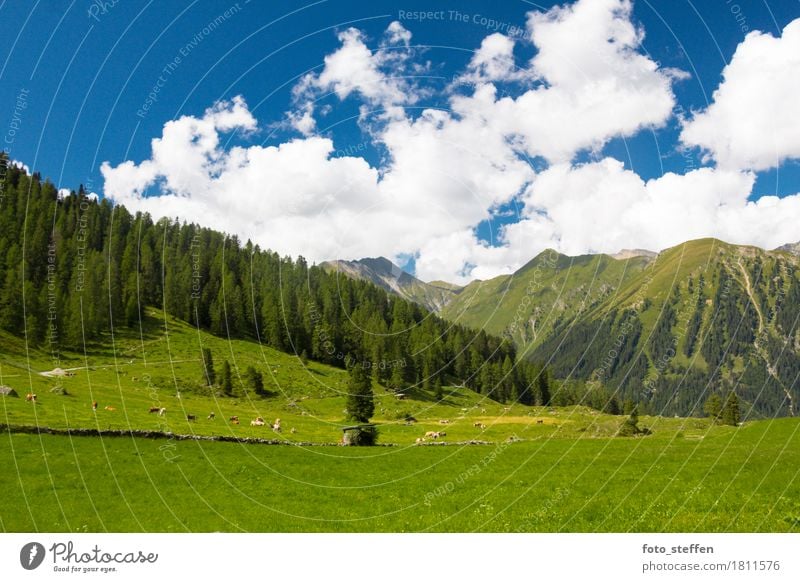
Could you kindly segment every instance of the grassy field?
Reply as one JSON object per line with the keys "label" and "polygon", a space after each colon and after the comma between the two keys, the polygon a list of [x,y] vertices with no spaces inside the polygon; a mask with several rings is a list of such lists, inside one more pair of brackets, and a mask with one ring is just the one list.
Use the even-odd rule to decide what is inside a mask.
{"label": "grassy field", "polygon": [[0,462],[3,466],[0,523],[4,531],[387,531],[523,531],[792,531],[800,527],[800,452],[796,420],[762,421],[739,429],[719,429],[703,438],[647,439],[558,439],[488,446],[363,448],[265,446],[211,442],[173,442],[144,439],[17,435],[0,436]]}
{"label": "grassy field", "polygon": [[[119,335],[80,354],[52,354],[27,349],[22,340],[0,335],[0,385],[12,386],[21,398],[0,397],[0,424],[39,427],[154,430],[171,434],[277,438],[295,447],[183,440],[0,433],[0,531],[772,531],[791,531],[800,527],[800,420],[751,421],[738,428],[713,426],[705,419],[642,417],[641,424],[655,431],[645,438],[614,438],[622,419],[581,407],[552,408],[498,405],[464,388],[447,387],[445,400],[436,403],[428,393],[410,390],[404,401],[377,387],[376,421],[380,426],[380,442],[395,446],[366,449],[301,445],[297,443],[336,444],[342,433],[346,373],[245,341],[219,339],[151,310],[143,334]],[[218,367],[227,358],[238,372],[251,365],[264,372],[270,397],[220,396],[201,388],[200,347],[211,347]],[[446,446],[415,446],[415,440],[429,430],[446,430]],[[248,424],[255,416],[282,420],[282,433]],[[73,376],[54,378],[40,374],[56,367],[73,370]],[[153,405],[168,409],[164,418],[147,412]],[[25,401],[28,391],[39,395],[36,405]],[[240,416],[240,426],[226,421],[232,415]],[[487,444],[458,446],[473,439]]]}

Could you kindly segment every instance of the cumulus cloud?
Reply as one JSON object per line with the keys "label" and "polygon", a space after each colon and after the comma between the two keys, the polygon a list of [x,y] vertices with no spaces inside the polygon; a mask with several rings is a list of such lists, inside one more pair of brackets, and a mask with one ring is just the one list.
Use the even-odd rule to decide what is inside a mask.
{"label": "cumulus cloud", "polygon": [[[378,49],[374,52],[367,46],[364,34],[356,28],[348,28],[337,35],[342,46],[324,58],[324,66],[320,72],[307,74],[293,91],[302,113],[299,118],[295,112],[288,113],[291,124],[302,133],[307,136],[313,128],[312,123],[315,101],[327,93],[334,93],[341,101],[355,94],[372,108],[380,110],[379,117],[390,118],[403,116],[402,106],[415,103],[420,98],[420,92],[406,71],[406,64],[412,53],[409,47],[411,33],[395,20],[388,27]],[[362,115],[366,115],[369,109],[364,109]]]}
{"label": "cumulus cloud", "polygon": [[484,38],[479,49],[475,52],[468,65],[466,73],[456,80],[461,83],[477,83],[504,82],[520,80],[530,77],[528,72],[517,67],[514,57],[515,41],[500,33],[495,33]]}
{"label": "cumulus cloud", "polygon": [[695,114],[684,126],[680,137],[685,144],[702,148],[720,167],[760,170],[776,167],[785,159],[800,158],[800,52],[800,18],[785,26],[781,37],[756,31],[750,33],[738,47],[732,59],[723,71],[723,81],[713,95],[713,102],[704,110]]}
{"label": "cumulus cloud", "polygon": [[640,51],[644,33],[631,22],[632,5],[629,0],[580,0],[574,4],[555,7],[546,12],[531,11],[528,18],[529,35],[537,51],[526,70],[520,71],[513,66],[513,41],[501,35],[493,35],[485,40],[471,63],[473,77],[485,80],[515,80],[521,76],[538,79],[538,85],[516,97],[507,97],[497,100],[478,99],[472,104],[462,103],[462,108],[481,116],[505,134],[517,136],[524,151],[531,156],[540,156],[552,162],[569,162],[580,150],[598,150],[612,138],[631,136],[644,129],[663,126],[671,116],[675,101],[672,89],[672,81],[685,75],[672,70],[659,68],[658,64]]}

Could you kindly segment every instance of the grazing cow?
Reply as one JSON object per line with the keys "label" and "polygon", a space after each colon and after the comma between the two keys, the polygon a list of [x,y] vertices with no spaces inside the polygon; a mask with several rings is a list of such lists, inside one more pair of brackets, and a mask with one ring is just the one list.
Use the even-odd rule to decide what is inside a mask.
{"label": "grazing cow", "polygon": [[237,425],[241,424],[240,423],[237,417],[235,420],[231,420],[231,424]]}
{"label": "grazing cow", "polygon": [[417,443],[415,444],[420,444],[426,441],[427,439],[423,437],[417,437],[415,442]]}
{"label": "grazing cow", "polygon": [[207,415],[207,420],[215,420],[215,414],[214,412],[210,412],[208,416]]}
{"label": "grazing cow", "polygon": [[149,413],[159,413],[161,409],[161,407],[155,406],[149,408]]}
{"label": "grazing cow", "polygon": [[428,438],[437,439],[441,437],[446,436],[446,433],[442,431],[430,431],[426,432],[425,437]]}
{"label": "grazing cow", "polygon": [[105,410],[108,411],[112,411],[110,412],[116,411],[116,408],[112,406],[105,406]]}
{"label": "grazing cow", "polygon": [[163,407],[159,409],[158,414],[158,415],[162,417],[166,415],[167,409]]}
{"label": "grazing cow", "polygon": [[485,408],[481,408],[481,412],[485,414],[486,413],[486,409]]}
{"label": "grazing cow", "polygon": [[231,416],[229,419],[230,422],[239,424],[238,423],[239,421],[239,417],[237,416]]}
{"label": "grazing cow", "polygon": [[92,407],[93,411],[96,411],[98,407],[98,403],[97,401],[93,401]]}
{"label": "grazing cow", "polygon": [[272,428],[274,432],[281,432],[281,419],[277,418],[274,423],[273,422]]}
{"label": "grazing cow", "polygon": [[509,407],[505,407],[503,408],[504,412],[508,412],[512,409]]}
{"label": "grazing cow", "polygon": [[480,422],[477,422],[473,424],[473,426],[482,430],[486,428],[486,425]]}
{"label": "grazing cow", "polygon": [[187,421],[196,421],[196,415],[191,414],[187,414],[186,417]]}
{"label": "grazing cow", "polygon": [[297,433],[297,429],[293,427],[292,427],[290,432],[293,434],[296,434]]}
{"label": "grazing cow", "polygon": [[446,425],[450,423],[450,420],[445,419],[441,419],[440,421],[439,419],[439,424],[442,425]]}
{"label": "grazing cow", "polygon": [[251,421],[251,426],[264,426],[265,424],[264,420],[260,417],[259,417],[254,420]]}
{"label": "grazing cow", "polygon": [[543,419],[538,419],[536,422],[536,424],[543,424]]}
{"label": "grazing cow", "polygon": [[34,402],[34,404],[37,400],[37,395],[32,393],[28,393],[27,395],[26,393],[26,401],[29,402]]}

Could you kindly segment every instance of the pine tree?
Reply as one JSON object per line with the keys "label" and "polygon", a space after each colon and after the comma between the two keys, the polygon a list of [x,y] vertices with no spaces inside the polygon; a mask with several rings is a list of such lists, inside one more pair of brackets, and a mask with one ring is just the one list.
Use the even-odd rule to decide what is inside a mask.
{"label": "pine tree", "polygon": [[396,392],[400,392],[404,389],[406,385],[404,376],[402,368],[395,362],[392,371],[388,384],[388,387],[392,390]]}
{"label": "pine tree", "polygon": [[551,403],[550,383],[547,369],[541,369],[537,378],[536,392],[537,400],[536,404],[542,406],[549,406]]}
{"label": "pine tree", "polygon": [[623,404],[622,413],[625,415],[629,415],[636,409],[636,405],[632,399],[626,399]]}
{"label": "pine tree", "polygon": [[626,420],[622,424],[618,432],[618,436],[635,436],[640,434],[644,431],[638,427],[639,418],[638,420],[638,412],[634,406],[634,409]]}
{"label": "pine tree", "polygon": [[722,411],[722,424],[733,426],[738,426],[740,422],[740,406],[738,397],[734,391],[731,391],[726,401]]}
{"label": "pine tree", "polygon": [[201,353],[203,369],[203,374],[208,386],[213,386],[216,382],[216,377],[211,350],[208,348],[203,348]]}
{"label": "pine tree", "polygon": [[261,396],[266,394],[263,381],[263,374],[250,365],[245,371],[245,379],[248,390],[257,395]]}
{"label": "pine tree", "polygon": [[367,423],[374,413],[374,401],[371,378],[362,365],[356,362],[349,367],[349,379],[347,391],[346,409],[349,419],[361,423]]}
{"label": "pine tree", "polygon": [[714,422],[718,422],[721,416],[723,405],[722,400],[717,393],[712,393],[707,399],[704,404],[703,410]]}
{"label": "pine tree", "polygon": [[441,401],[444,397],[443,389],[441,380],[438,375],[437,375],[434,381],[434,394],[436,401]]}

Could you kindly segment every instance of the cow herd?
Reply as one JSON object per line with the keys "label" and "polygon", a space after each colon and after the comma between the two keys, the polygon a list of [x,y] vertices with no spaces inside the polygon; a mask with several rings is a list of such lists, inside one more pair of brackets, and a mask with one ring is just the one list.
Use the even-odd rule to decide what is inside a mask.
{"label": "cow herd", "polygon": [[[268,423],[260,416],[250,421],[250,426],[257,427],[268,426],[275,432],[280,433],[282,430],[281,423],[281,419],[277,418],[273,423]],[[238,415],[228,417],[228,422],[232,425],[238,425],[241,423]],[[186,414],[186,420],[190,422],[197,422],[197,415],[191,414]],[[216,414],[212,411],[207,415],[206,420],[213,421],[216,419]],[[152,407],[149,412],[154,412],[159,411],[158,407]],[[296,430],[292,428],[292,433],[296,433]],[[166,412],[166,409],[161,408],[162,411]]]}

